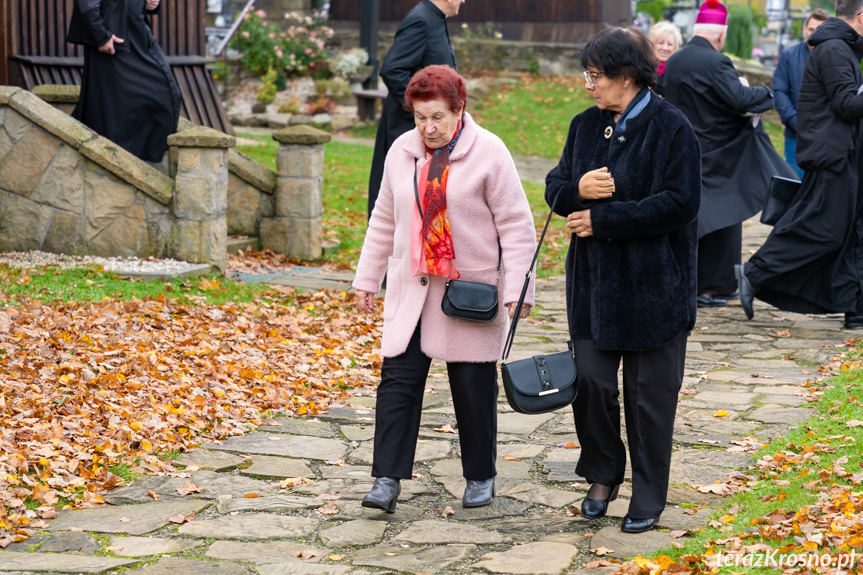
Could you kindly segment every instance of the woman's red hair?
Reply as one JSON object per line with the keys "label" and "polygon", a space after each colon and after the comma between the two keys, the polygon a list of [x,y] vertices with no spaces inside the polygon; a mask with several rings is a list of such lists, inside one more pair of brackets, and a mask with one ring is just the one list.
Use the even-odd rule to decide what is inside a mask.
{"label": "woman's red hair", "polygon": [[405,94],[405,110],[412,113],[415,102],[425,102],[437,100],[444,100],[452,112],[457,113],[466,107],[468,96],[465,80],[453,68],[443,65],[433,65],[422,69],[415,74],[408,85]]}

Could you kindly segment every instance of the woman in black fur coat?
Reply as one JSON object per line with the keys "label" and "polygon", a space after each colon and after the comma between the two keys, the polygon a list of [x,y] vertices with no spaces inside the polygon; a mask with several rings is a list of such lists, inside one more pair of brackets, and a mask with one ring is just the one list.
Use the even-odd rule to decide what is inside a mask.
{"label": "woman in black fur coat", "polygon": [[622,358],[625,421],[632,468],[632,499],[620,529],[626,532],[641,532],[653,528],[666,504],[674,419],[683,373],[687,337],[696,320],[697,216],[700,204],[701,160],[699,141],[685,116],[650,90],[656,81],[656,63],[650,41],[635,29],[604,29],[589,40],[581,57],[587,89],[597,104],[573,118],[559,164],[546,177],[546,201],[566,220],[572,236],[566,264],[566,285],[569,326],[578,369],[578,397],[572,408],[582,451],[575,471],[593,484],[582,504],[582,515],[590,519],[604,516],[625,475],[626,453],[620,432],[620,411],[617,373]]}

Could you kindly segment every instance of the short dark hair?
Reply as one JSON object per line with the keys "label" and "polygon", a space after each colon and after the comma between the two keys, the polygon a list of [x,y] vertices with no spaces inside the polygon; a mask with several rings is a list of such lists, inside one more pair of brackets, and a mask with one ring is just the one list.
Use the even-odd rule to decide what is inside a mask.
{"label": "short dark hair", "polygon": [[850,20],[856,17],[863,9],[863,0],[836,0],[835,11],[837,17]]}
{"label": "short dark hair", "polygon": [[467,107],[468,95],[465,81],[453,68],[443,65],[431,65],[420,70],[413,76],[406,89],[404,109],[409,112],[413,112],[414,102],[426,102],[436,100],[444,100],[452,112],[457,113],[462,110],[462,106]]}
{"label": "short dark hair", "polygon": [[651,88],[656,84],[658,62],[655,58],[652,44],[643,33],[632,27],[617,27],[602,30],[590,38],[585,46],[580,59],[581,66],[586,69],[590,65],[597,67],[607,77],[612,78],[622,75],[631,76],[638,88]]}
{"label": "short dark hair", "polygon": [[818,8],[820,9],[813,10],[804,23],[804,27],[809,24],[809,21],[813,19],[822,23],[832,16],[826,10]]}

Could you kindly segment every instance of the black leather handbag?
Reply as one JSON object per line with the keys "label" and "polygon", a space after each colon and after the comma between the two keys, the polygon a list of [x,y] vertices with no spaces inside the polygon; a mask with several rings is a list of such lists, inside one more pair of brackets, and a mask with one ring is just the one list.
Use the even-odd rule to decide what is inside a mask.
{"label": "black leather handbag", "polygon": [[568,342],[568,350],[549,354],[540,354],[533,357],[506,363],[507,358],[511,350],[519,318],[534,267],[550,221],[553,214],[553,204],[529,269],[525,276],[525,281],[504,347],[501,369],[504,390],[509,404],[517,412],[527,414],[538,414],[553,411],[570,405],[575,401],[577,394],[577,369],[571,342]]}
{"label": "black leather handbag", "polygon": [[802,182],[795,180],[773,175],[768,187],[768,191],[760,218],[760,222],[767,225],[775,225],[779,220],[787,211],[790,205],[800,188]]}
{"label": "black leather handbag", "polygon": [[479,322],[491,322],[496,318],[498,311],[498,287],[494,285],[458,280],[447,280],[444,295],[442,299],[441,306],[443,313],[454,318]]}

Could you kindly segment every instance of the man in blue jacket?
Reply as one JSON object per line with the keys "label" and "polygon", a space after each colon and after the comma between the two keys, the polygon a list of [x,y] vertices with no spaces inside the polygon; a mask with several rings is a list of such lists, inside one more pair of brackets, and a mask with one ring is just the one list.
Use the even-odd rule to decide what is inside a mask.
{"label": "man in blue jacket", "polygon": [[797,111],[798,96],[805,63],[812,48],[808,43],[809,36],[820,25],[831,16],[824,9],[817,9],[810,14],[803,26],[803,42],[782,51],[779,61],[773,76],[773,86],[775,102],[775,106],[785,127],[785,159],[802,180],[803,171],[798,165],[796,159]]}

